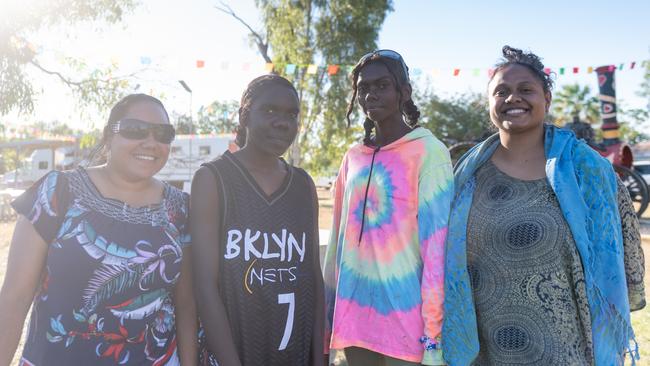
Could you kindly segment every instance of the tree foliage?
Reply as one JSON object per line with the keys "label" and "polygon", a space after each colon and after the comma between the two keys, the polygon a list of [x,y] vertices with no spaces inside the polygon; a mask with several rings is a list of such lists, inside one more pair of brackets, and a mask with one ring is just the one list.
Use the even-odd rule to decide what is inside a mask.
{"label": "tree foliage", "polygon": [[642,97],[646,98],[647,102],[646,110],[650,112],[650,62],[646,62],[644,77],[643,81],[640,86],[641,89],[639,90],[637,94]]}
{"label": "tree foliage", "polygon": [[65,64],[45,65],[40,56],[36,47],[29,40],[31,36],[40,31],[58,26],[66,28],[74,24],[82,22],[115,23],[120,21],[125,13],[132,10],[136,5],[136,0],[98,0],[94,1],[74,0],[37,0],[26,2],[10,1],[0,13],[0,116],[14,110],[28,113],[32,111],[40,89],[34,82],[31,73],[40,73],[52,76],[70,88],[81,106],[95,106],[104,107],[112,105],[120,98],[128,84],[128,75],[119,76],[115,75],[116,67],[112,66],[105,69],[92,69],[79,60],[67,59]]}
{"label": "tree foliage", "polygon": [[560,126],[577,118],[585,122],[592,124],[597,124],[600,120],[600,104],[596,96],[593,95],[589,86],[581,86],[577,84],[566,85],[553,95],[552,105],[552,109],[555,116],[554,123]]}
{"label": "tree foliage", "polygon": [[490,121],[486,97],[482,94],[476,93],[459,94],[446,99],[438,96],[431,92],[425,92],[424,94],[416,98],[421,114],[421,124],[429,129],[449,147],[460,142],[475,141],[481,140],[494,130]]}
{"label": "tree foliage", "polygon": [[232,100],[224,102],[220,101],[215,101],[207,106],[200,106],[195,120],[190,120],[189,116],[185,114],[172,114],[171,121],[175,126],[177,134],[187,134],[191,133],[206,134],[217,133],[215,134],[231,133],[235,133],[238,126],[238,113],[239,105],[237,101]]}
{"label": "tree foliage", "polygon": [[[315,174],[332,171],[338,167],[343,154],[352,141],[360,137],[359,127],[348,128],[345,118],[351,87],[346,76],[349,70],[345,65],[334,75],[329,75],[326,68],[320,68],[315,75],[305,73],[306,65],[314,64],[354,65],[361,55],[376,49],[378,33],[388,12],[392,10],[392,1],[388,0],[257,0],[256,5],[260,11],[264,31],[256,31],[240,18],[225,4],[219,9],[236,18],[250,30],[250,38],[257,46],[263,59],[275,63],[274,72],[287,77],[296,85],[301,101],[301,132],[289,155],[290,162],[305,167]],[[290,63],[298,66],[292,72],[285,67]]]}

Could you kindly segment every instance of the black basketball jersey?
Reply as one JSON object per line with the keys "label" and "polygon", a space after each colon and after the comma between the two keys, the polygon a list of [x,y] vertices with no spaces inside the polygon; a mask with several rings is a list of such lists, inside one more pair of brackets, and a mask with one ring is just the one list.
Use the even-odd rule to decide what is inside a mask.
{"label": "black basketball jersey", "polygon": [[288,173],[280,188],[271,196],[266,195],[243,165],[231,153],[226,152],[223,156],[206,164],[215,174],[222,188],[220,210],[222,215],[219,265],[219,291],[225,306],[240,360],[244,366],[280,365],[281,366],[309,364],[316,305],[314,269],[316,250],[314,240],[314,210],[309,176],[303,170],[287,165]]}

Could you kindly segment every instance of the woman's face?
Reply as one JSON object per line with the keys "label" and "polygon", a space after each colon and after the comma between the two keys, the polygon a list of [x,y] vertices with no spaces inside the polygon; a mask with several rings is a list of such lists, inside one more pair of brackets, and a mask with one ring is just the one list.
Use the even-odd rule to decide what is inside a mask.
{"label": "woman's face", "polygon": [[542,82],[527,67],[520,65],[509,65],[496,73],[488,85],[489,110],[491,121],[502,131],[514,134],[520,133],[536,129],[542,126],[546,114],[551,101],[551,92],[544,92]]}
{"label": "woman's face", "polygon": [[295,138],[298,131],[299,101],[295,91],[286,86],[279,85],[277,86],[269,85],[255,98],[251,105],[244,122],[247,131],[246,146],[252,146],[256,149],[275,156],[282,156],[287,150]]}
{"label": "woman's face", "polygon": [[[357,101],[362,108],[365,115],[371,120],[378,123],[398,117],[401,118],[400,106],[402,101],[396,83],[393,76],[385,65],[379,62],[373,62],[363,67],[359,72],[359,76],[357,82]],[[404,93],[409,92],[404,89]]]}
{"label": "woman's face", "polygon": [[[140,140],[128,139],[117,133],[111,136],[108,146],[110,153],[108,164],[110,168],[114,169],[126,179],[132,181],[142,180],[151,178],[163,168],[167,161],[170,150],[170,144],[166,144],[156,141],[150,132],[146,138]],[[133,104],[128,108],[122,119],[135,119],[150,123],[161,124],[170,124],[165,112],[159,104],[149,101],[141,101]]]}

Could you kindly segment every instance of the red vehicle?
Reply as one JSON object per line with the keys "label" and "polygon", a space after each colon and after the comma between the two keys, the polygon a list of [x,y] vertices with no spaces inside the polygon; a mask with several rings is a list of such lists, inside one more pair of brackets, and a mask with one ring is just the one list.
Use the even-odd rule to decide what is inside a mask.
{"label": "red vehicle", "polygon": [[592,127],[587,123],[576,120],[566,126],[574,131],[579,138],[583,138],[588,144],[611,162],[620,178],[627,188],[635,205],[636,214],[640,217],[647,207],[650,201],[650,196],[648,186],[643,178],[634,168],[633,164],[634,160],[632,150],[628,144],[620,140],[619,126],[616,116],[617,112],[616,103],[614,75],[616,66],[602,66],[596,69],[600,91],[599,98],[601,103],[602,131],[603,140],[599,142],[595,141]]}

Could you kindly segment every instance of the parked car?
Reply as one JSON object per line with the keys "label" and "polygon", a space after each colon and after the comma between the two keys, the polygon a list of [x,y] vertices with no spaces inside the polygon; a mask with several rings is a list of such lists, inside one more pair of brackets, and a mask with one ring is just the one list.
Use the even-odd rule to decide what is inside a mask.
{"label": "parked car", "polygon": [[644,179],[649,186],[650,184],[650,160],[635,160],[633,164],[634,168],[634,170],[640,174]]}

